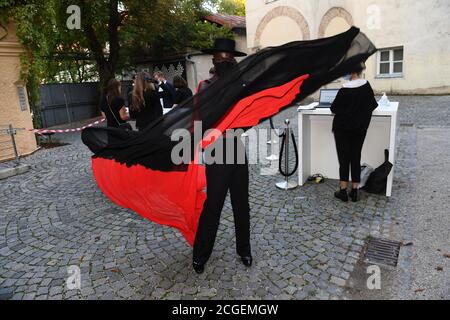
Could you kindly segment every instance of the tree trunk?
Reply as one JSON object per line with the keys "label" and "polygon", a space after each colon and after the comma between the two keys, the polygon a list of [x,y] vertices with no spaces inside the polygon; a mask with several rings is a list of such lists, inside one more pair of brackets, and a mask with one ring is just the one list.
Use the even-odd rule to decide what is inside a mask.
{"label": "tree trunk", "polygon": [[[119,51],[120,47],[119,42],[119,27],[121,23],[121,17],[118,8],[118,0],[109,0],[109,9],[108,38],[110,50],[109,57],[105,58],[105,45],[101,43],[93,26],[93,21],[90,15],[90,10],[89,5],[86,0],[83,0],[81,4],[84,16],[84,32],[87,38],[89,44],[89,48],[95,59],[100,80],[99,87],[101,96],[103,95],[109,80],[115,77],[115,75],[119,58]],[[100,106],[97,111],[100,113]]]}
{"label": "tree trunk", "polygon": [[[111,68],[112,67],[108,63],[102,64],[98,64],[97,62],[97,66],[99,74],[99,86],[100,100],[98,101],[101,101],[101,97],[105,94],[108,82],[115,77],[115,69]],[[99,102],[97,109],[99,115],[101,113],[100,104]]]}
{"label": "tree trunk", "polygon": [[100,85],[99,86],[102,92],[103,94],[104,92],[104,91],[107,87],[108,82],[115,77],[115,72],[114,68],[111,67],[109,63],[107,63],[103,65],[99,65],[98,69],[100,81]]}

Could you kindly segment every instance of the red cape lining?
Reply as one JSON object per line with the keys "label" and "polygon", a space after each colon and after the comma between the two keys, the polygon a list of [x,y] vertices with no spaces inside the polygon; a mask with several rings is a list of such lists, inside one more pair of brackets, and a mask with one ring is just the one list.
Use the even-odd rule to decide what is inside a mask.
{"label": "red cape lining", "polygon": [[[98,158],[92,158],[92,163],[94,176],[101,190],[117,205],[133,210],[145,218],[162,225],[173,227],[179,230],[191,246],[194,242],[199,220],[206,197],[206,176],[204,167],[193,162],[189,164],[186,172],[164,172],[152,170],[140,165],[128,167],[113,160]],[[250,127],[257,125],[260,121],[277,113],[284,107],[290,104],[300,92],[301,85],[310,75],[303,75],[281,86],[264,90],[243,99],[233,106],[230,110],[218,123],[215,127],[221,134],[228,129]],[[203,139],[201,144],[204,149],[214,141],[215,134],[211,134]]]}

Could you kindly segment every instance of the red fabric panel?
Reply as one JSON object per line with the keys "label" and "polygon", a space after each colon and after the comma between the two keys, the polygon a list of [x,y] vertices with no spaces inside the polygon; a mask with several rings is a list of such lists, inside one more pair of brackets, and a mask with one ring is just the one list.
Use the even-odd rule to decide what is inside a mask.
{"label": "red fabric panel", "polygon": [[205,80],[201,80],[203,81],[200,81],[197,87],[196,92],[198,94],[200,90],[202,85],[203,85],[204,82],[205,84]]}
{"label": "red fabric panel", "polygon": [[230,110],[219,122],[215,127],[218,131],[211,134],[204,138],[201,145],[204,149],[216,139],[219,131],[223,133],[228,129],[233,129],[250,127],[258,125],[261,120],[272,116],[278,113],[280,109],[290,104],[300,92],[301,86],[305,80],[309,78],[309,75],[303,75],[283,85],[258,92],[241,100],[234,106]]}
{"label": "red fabric panel", "polygon": [[205,167],[193,164],[189,165],[187,172],[161,172],[148,169],[140,165],[128,167],[115,161],[101,158],[93,158],[92,163],[94,176],[100,188],[115,204],[134,211],[145,218],[162,225],[170,226],[178,229],[186,239],[188,243],[192,246],[194,242],[199,219],[206,196],[204,191],[206,184]]}
{"label": "red fabric panel", "polygon": [[[189,165],[187,172],[161,172],[148,169],[140,165],[128,167],[113,160],[98,158],[93,158],[92,163],[94,176],[100,188],[113,202],[122,207],[127,208],[136,212],[145,218],[162,225],[170,226],[178,229],[186,239],[188,243],[192,246],[194,242],[200,216],[206,197],[206,177],[205,168],[198,164],[197,159]],[[301,84],[310,76],[304,75],[284,85],[259,92],[238,102],[217,125],[218,132],[222,133],[229,129],[235,128],[250,127],[258,124],[261,119],[267,118],[279,112],[281,108],[291,103],[300,91]],[[202,145],[205,149],[212,141],[213,135],[203,138]]]}

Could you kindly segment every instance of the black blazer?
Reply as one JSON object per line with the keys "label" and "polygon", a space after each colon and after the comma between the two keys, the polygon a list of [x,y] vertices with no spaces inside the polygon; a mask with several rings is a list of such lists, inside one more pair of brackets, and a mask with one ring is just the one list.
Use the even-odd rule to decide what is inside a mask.
{"label": "black blazer", "polygon": [[[171,85],[168,81],[165,83],[161,83],[159,86],[162,88],[164,93],[162,97],[164,105],[164,108],[172,108],[174,104],[175,94],[175,89],[172,84]],[[158,92],[161,94],[162,94],[162,92]]]}
{"label": "black blazer", "polygon": [[175,92],[174,104],[180,104],[186,100],[193,96],[191,89],[187,88],[177,88]]}
{"label": "black blazer", "polygon": [[112,127],[119,128],[121,123],[122,124],[126,123],[126,121],[122,120],[120,116],[120,112],[121,108],[125,106],[125,100],[121,97],[117,97],[111,101],[108,102],[106,95],[102,98],[101,103],[101,111],[106,114],[107,124],[108,127]]}
{"label": "black blazer", "polygon": [[149,124],[157,119],[163,115],[162,107],[160,101],[161,95],[156,92],[152,90],[148,90],[144,92],[144,102],[140,107],[140,112],[133,111],[130,107],[130,117],[136,120],[136,127],[141,131],[145,129]]}
{"label": "black blazer", "polygon": [[373,111],[379,106],[375,99],[373,90],[368,81],[367,83],[359,87],[353,88],[341,88],[338,93],[335,100],[331,106],[331,110],[335,115],[333,123],[333,131],[337,130],[356,131],[366,131],[370,124]]}

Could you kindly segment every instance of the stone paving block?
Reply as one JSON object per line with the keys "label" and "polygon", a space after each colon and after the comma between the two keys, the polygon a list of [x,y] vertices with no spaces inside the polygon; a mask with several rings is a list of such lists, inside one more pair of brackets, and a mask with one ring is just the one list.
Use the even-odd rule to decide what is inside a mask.
{"label": "stone paving block", "polygon": [[346,280],[333,276],[332,276],[330,280],[333,283],[337,285],[342,287],[346,285]]}
{"label": "stone paving block", "polygon": [[[33,169],[25,175],[8,178],[0,183],[0,193],[5,194],[0,200],[0,258],[1,288],[12,288],[3,295],[9,299],[92,299],[175,299],[179,296],[185,299],[251,298],[272,299],[282,297],[300,299],[338,299],[343,297],[343,287],[357,263],[368,235],[389,235],[395,223],[402,223],[399,203],[380,196],[364,195],[357,205],[336,203],[331,194],[338,182],[330,181],[320,185],[306,185],[301,189],[287,193],[276,190],[273,185],[280,180],[280,176],[260,176],[261,165],[250,166],[250,192],[252,236],[252,247],[255,263],[251,270],[245,270],[236,257],[233,216],[229,197],[226,201],[212,259],[207,263],[205,275],[198,277],[191,268],[192,250],[175,229],[157,225],[128,210],[118,208],[101,193],[92,177],[90,153],[77,136],[73,135],[72,144],[51,150],[42,150],[22,160]],[[401,131],[403,141],[400,145],[396,173],[405,181],[398,184],[398,188],[415,177],[410,168],[412,159],[407,158],[410,138],[409,132]],[[439,123],[450,125],[444,116],[438,116],[405,105],[399,115],[405,121],[416,116],[419,123]],[[66,289],[67,265],[81,266],[83,283],[88,285],[81,291]],[[296,111],[293,107],[274,118],[276,128],[282,127],[283,119],[296,117]],[[420,105],[423,98],[405,97],[408,103]],[[258,127],[268,129],[268,121]],[[47,192],[50,185],[55,187],[52,193]],[[410,114],[411,108],[415,109],[414,116]]]}

